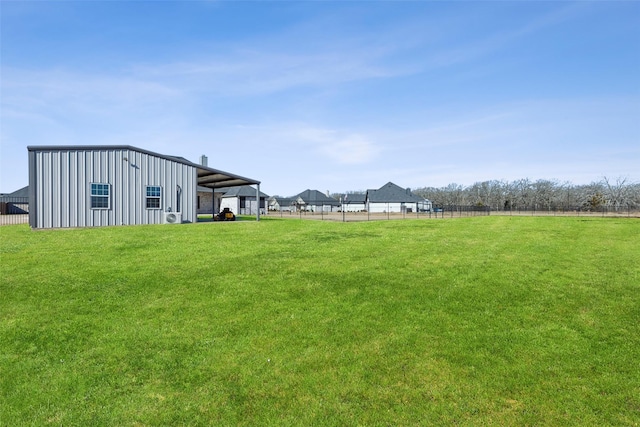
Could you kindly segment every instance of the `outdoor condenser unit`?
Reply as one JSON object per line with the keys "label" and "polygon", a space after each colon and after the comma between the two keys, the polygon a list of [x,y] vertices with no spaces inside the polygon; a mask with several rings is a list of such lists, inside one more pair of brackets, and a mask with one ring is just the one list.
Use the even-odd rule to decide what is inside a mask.
{"label": "outdoor condenser unit", "polygon": [[181,213],[177,212],[164,212],[163,223],[168,224],[181,223]]}

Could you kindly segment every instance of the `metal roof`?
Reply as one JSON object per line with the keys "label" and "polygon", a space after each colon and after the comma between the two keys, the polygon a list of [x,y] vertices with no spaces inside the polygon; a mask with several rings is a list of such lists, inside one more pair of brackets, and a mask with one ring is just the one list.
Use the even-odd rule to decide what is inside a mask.
{"label": "metal roof", "polygon": [[260,181],[201,165],[190,161],[181,157],[175,156],[165,155],[136,147],[128,145],[94,145],[58,146],[53,145],[49,146],[27,146],[28,151],[62,151],[85,150],[131,150],[165,159],[170,160],[197,168],[197,185],[209,188],[232,187],[246,185],[259,185]]}

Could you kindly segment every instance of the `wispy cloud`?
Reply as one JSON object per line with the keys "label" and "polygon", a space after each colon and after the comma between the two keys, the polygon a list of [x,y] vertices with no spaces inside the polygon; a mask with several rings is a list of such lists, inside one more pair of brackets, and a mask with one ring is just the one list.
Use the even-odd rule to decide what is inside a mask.
{"label": "wispy cloud", "polygon": [[91,110],[107,112],[117,106],[121,108],[138,106],[181,96],[179,91],[164,84],[127,75],[117,74],[106,75],[92,74],[56,69],[40,70],[36,71],[3,67],[3,105],[11,105],[25,109],[37,110],[44,107],[53,111],[64,109],[81,110]]}
{"label": "wispy cloud", "polygon": [[391,25],[378,32],[354,35],[340,34],[341,39],[328,35],[325,43],[316,43],[311,51],[302,44],[283,43],[287,39],[307,39],[314,36],[306,26],[292,29],[266,41],[254,40],[224,44],[204,44],[201,52],[178,56],[174,62],[151,62],[139,61],[102,73],[93,71],[89,73],[61,68],[34,70],[3,67],[3,91],[10,99],[3,104],[21,105],[23,109],[51,103],[78,109],[111,111],[115,108],[133,108],[144,103],[161,102],[185,95],[201,97],[213,94],[228,96],[261,96],[297,88],[324,88],[359,81],[407,76],[438,68],[444,68],[472,61],[496,51],[515,39],[563,21],[571,16],[576,7],[566,7],[532,20],[520,27],[487,35],[480,39],[462,40],[453,44],[440,44],[438,33],[452,30],[433,20]]}
{"label": "wispy cloud", "polygon": [[[317,22],[292,28],[264,40],[248,40],[242,43],[229,43],[203,44],[201,52],[179,57],[176,62],[135,64],[130,68],[131,78],[177,88],[184,91],[235,96],[265,95],[302,87],[329,87],[363,80],[393,78],[414,75],[427,71],[468,63],[494,53],[523,37],[570,19],[582,10],[582,6],[571,5],[555,9],[512,27],[506,25],[480,37],[465,37],[453,43],[443,35],[463,31],[466,20],[448,17],[441,20],[432,17],[394,23],[375,31],[353,34],[347,33],[331,34],[331,27],[320,29]],[[318,42],[316,32],[323,30],[324,42]],[[314,40],[312,46],[306,45],[305,40]]]}
{"label": "wispy cloud", "polygon": [[233,53],[224,57],[205,57],[193,60],[165,64],[139,65],[133,68],[133,75],[140,79],[164,82],[191,92],[216,93],[231,96],[240,96],[263,95],[295,88],[310,86],[316,87],[331,86],[355,81],[396,76],[407,71],[376,63],[376,59],[360,52],[323,52],[309,53],[273,52],[245,50]]}
{"label": "wispy cloud", "polygon": [[426,69],[433,69],[454,66],[474,61],[497,52],[512,44],[517,43],[519,39],[560,24],[570,20],[585,10],[585,6],[581,4],[569,4],[558,8],[554,8],[545,13],[513,26],[506,22],[500,27],[489,33],[483,33],[480,38],[472,38],[453,44],[449,44],[445,46],[435,47],[433,53],[421,64]]}
{"label": "wispy cloud", "polygon": [[310,128],[303,128],[293,132],[303,141],[308,141],[312,143],[314,147],[314,151],[327,160],[334,164],[347,165],[360,165],[369,163],[376,159],[381,150],[373,140],[366,136],[361,134],[340,132],[342,131]]}

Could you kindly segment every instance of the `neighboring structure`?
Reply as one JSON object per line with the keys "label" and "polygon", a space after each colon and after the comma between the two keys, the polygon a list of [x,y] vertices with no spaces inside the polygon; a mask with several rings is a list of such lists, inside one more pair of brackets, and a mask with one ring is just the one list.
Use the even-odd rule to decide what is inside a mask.
{"label": "neighboring structure", "polygon": [[296,199],[288,197],[273,196],[268,199],[268,211],[289,212],[293,212],[295,205],[295,201]]}
{"label": "neighboring structure", "polygon": [[361,212],[366,211],[367,207],[366,206],[366,202],[367,194],[345,194],[342,199],[342,205],[345,212]]}
{"label": "neighboring structure", "polygon": [[29,222],[32,228],[84,227],[141,224],[155,224],[167,222],[197,222],[197,187],[213,188],[257,185],[256,194],[259,194],[259,181],[232,174],[194,163],[180,157],[169,156],[130,146],[28,146],[29,160]]}
{"label": "neighboring structure", "polygon": [[24,215],[29,213],[28,185],[11,193],[0,193],[0,215]]}
{"label": "neighboring structure", "polygon": [[[255,215],[259,207],[256,201],[256,190],[249,185],[229,188],[221,197],[220,211],[221,209],[228,208],[236,215]],[[269,196],[264,193],[260,192],[260,212],[261,214],[265,213],[266,207],[266,201]]]}
{"label": "neighboring structure", "polygon": [[197,197],[196,204],[197,214],[214,214],[220,211],[220,201],[221,197],[224,193],[217,189],[207,188],[208,187],[197,186]]}
{"label": "neighboring structure", "polygon": [[[198,186],[197,193],[197,214],[217,214],[227,207],[236,215],[251,215],[256,214],[257,207],[256,202],[256,189],[248,185],[237,187],[223,187],[214,189]],[[261,206],[260,214],[265,213],[268,196],[267,194],[260,192]]]}
{"label": "neighboring structure", "polygon": [[414,194],[408,189],[404,189],[391,182],[389,182],[379,189],[367,191],[367,209],[370,213],[397,212],[425,212],[431,210],[431,202],[428,200]]}
{"label": "neighboring structure", "polygon": [[417,212],[426,212],[431,210],[431,202],[428,200],[414,194],[408,189],[404,189],[390,182],[376,190],[369,190],[364,194],[346,194],[339,201],[317,190],[306,190],[291,198],[285,198],[277,196],[269,198],[269,210],[276,211],[286,211],[293,212],[298,211],[319,213],[324,212],[337,212],[343,210],[347,212],[361,212],[368,211],[372,213]]}
{"label": "neighboring structure", "polygon": [[310,190],[308,189],[293,197],[294,201],[294,206],[296,211],[315,212],[331,212],[340,210],[340,202],[337,200],[317,190]]}

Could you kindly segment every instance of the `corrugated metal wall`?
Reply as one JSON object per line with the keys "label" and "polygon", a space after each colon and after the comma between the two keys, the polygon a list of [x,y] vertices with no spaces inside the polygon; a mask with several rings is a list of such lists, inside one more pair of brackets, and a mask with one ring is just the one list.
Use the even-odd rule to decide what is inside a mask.
{"label": "corrugated metal wall", "polygon": [[[124,149],[107,149],[100,146],[100,149],[38,150],[30,154],[31,171],[30,183],[32,195],[37,206],[30,224],[36,228],[76,227],[163,223],[164,212],[170,209],[174,212],[180,209],[183,221],[196,222],[196,191],[197,173],[194,167],[145,153]],[[110,209],[91,209],[91,183],[105,183],[110,185]],[[146,189],[148,185],[158,186],[162,188],[160,209],[146,209]]]}

